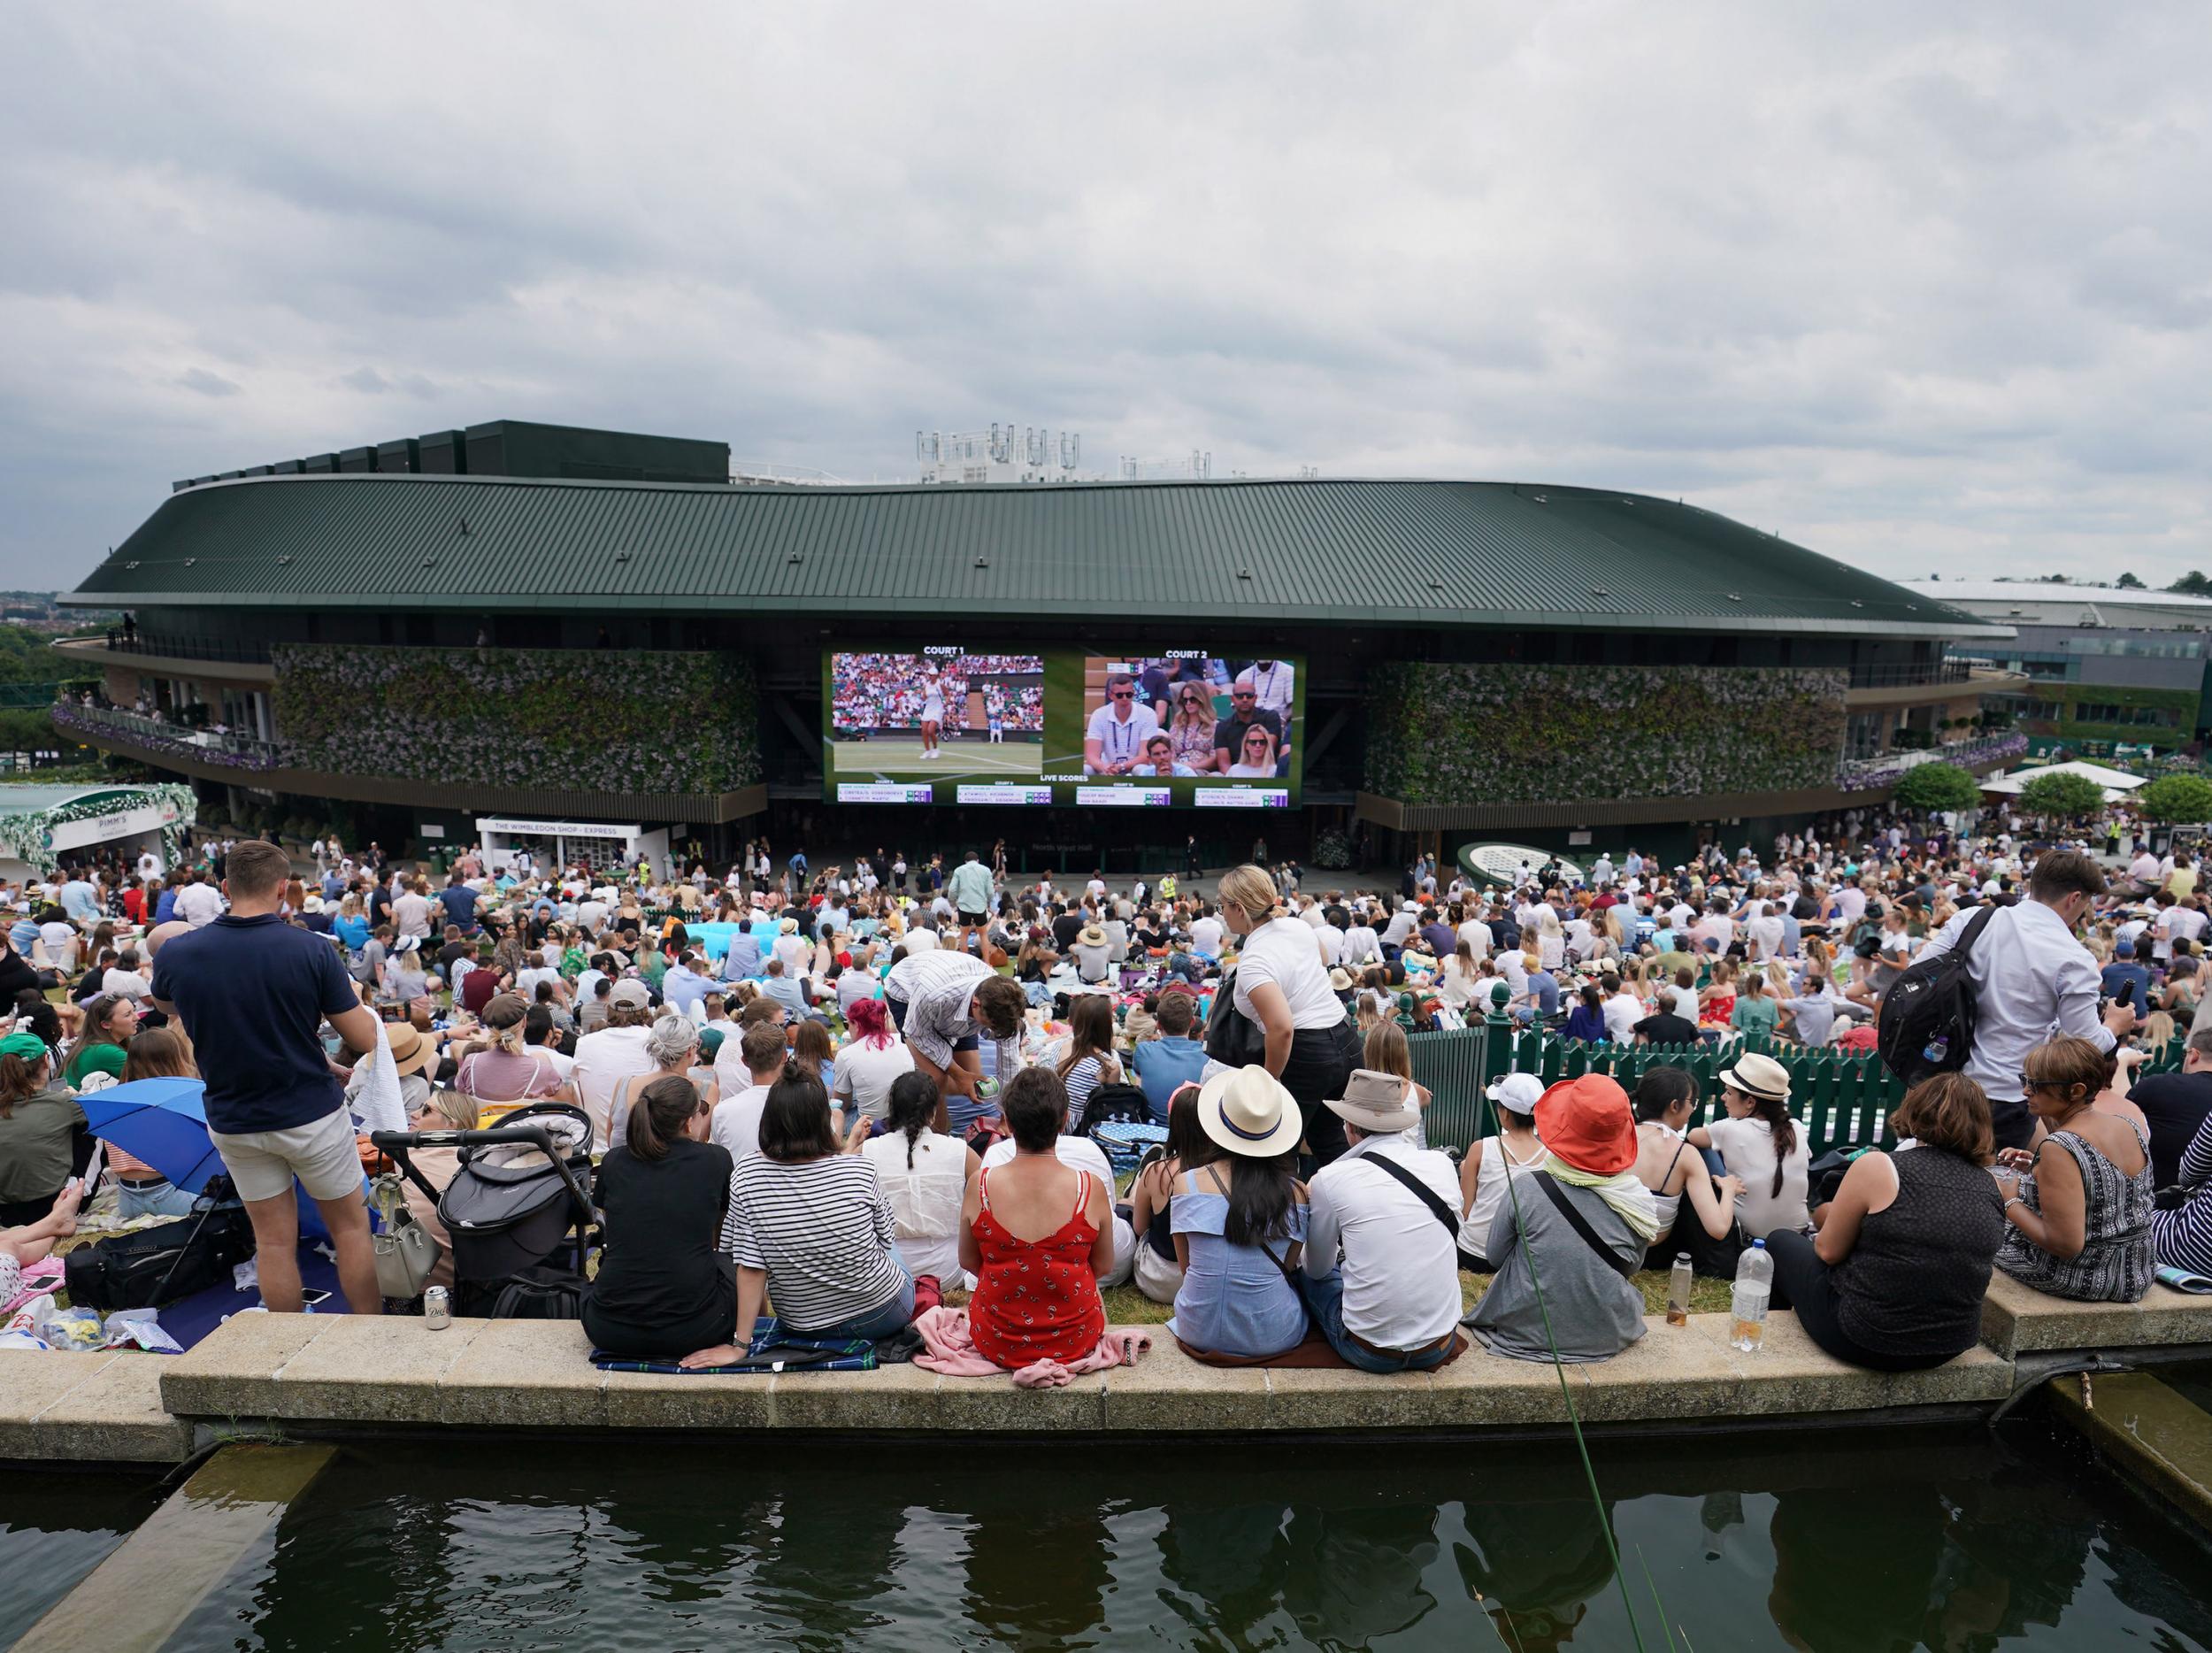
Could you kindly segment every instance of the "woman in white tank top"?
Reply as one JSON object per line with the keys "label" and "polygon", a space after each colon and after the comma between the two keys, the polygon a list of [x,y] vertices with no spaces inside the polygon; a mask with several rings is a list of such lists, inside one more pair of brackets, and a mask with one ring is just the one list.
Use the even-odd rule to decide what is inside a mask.
{"label": "woman in white tank top", "polygon": [[1460,1166],[1461,1194],[1463,1215],[1457,1239],[1460,1265],[1472,1272],[1486,1273],[1496,1272],[1486,1254],[1496,1217],[1508,1200],[1508,1178],[1542,1165],[1548,1151],[1536,1134],[1532,1110],[1543,1087],[1533,1074],[1512,1073],[1491,1087],[1488,1094],[1497,1109],[1501,1134],[1472,1143]]}

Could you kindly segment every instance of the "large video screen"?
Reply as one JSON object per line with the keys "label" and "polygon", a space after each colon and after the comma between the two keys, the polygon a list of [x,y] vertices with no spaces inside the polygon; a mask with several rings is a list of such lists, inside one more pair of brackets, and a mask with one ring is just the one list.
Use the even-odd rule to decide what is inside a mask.
{"label": "large video screen", "polygon": [[827,802],[1101,807],[1293,808],[1300,803],[1304,738],[1303,662],[1142,646],[1118,652],[1064,649],[1028,655],[978,654],[941,644],[890,652],[831,651],[825,656],[825,793]]}

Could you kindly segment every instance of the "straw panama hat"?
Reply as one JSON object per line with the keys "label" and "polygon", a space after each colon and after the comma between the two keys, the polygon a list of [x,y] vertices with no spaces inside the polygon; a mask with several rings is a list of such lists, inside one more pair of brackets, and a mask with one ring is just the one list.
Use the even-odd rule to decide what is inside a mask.
{"label": "straw panama hat", "polygon": [[1086,926],[1080,933],[1079,940],[1085,944],[1092,946],[1102,945],[1107,942],[1107,936],[1102,926],[1094,923]]}
{"label": "straw panama hat", "polygon": [[1302,1116],[1294,1096],[1261,1065],[1217,1072],[1201,1087],[1197,1110],[1202,1128],[1211,1141],[1233,1154],[1258,1157],[1274,1157],[1295,1149],[1303,1134]]}
{"label": "straw panama hat", "polygon": [[1718,1075],[1723,1082],[1760,1099],[1786,1103],[1791,1096],[1791,1080],[1787,1070],[1772,1057],[1758,1054],[1748,1054],[1740,1057],[1732,1067],[1724,1070]]}
{"label": "straw panama hat", "polygon": [[1368,1134],[1388,1134],[1409,1129],[1418,1119],[1418,1111],[1410,1098],[1409,1082],[1396,1075],[1362,1068],[1353,1072],[1345,1084],[1345,1097],[1325,1101],[1325,1105],[1340,1118]]}
{"label": "straw panama hat", "polygon": [[384,1023],[385,1040],[391,1051],[397,1073],[401,1076],[422,1073],[435,1062],[438,1053],[435,1044],[409,1022]]}

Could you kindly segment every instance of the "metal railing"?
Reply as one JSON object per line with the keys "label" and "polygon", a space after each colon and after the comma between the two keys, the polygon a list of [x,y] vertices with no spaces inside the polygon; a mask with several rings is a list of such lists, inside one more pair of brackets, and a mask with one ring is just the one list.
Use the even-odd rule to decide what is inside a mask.
{"label": "metal railing", "polygon": [[[1838,1148],[1893,1145],[1886,1120],[1903,1096],[1903,1087],[1871,1051],[1809,1049],[1762,1037],[1731,1035],[1714,1042],[1677,1048],[1570,1042],[1551,1033],[1525,1030],[1508,1018],[1489,1015],[1479,1025],[1455,1032],[1411,1034],[1409,1042],[1415,1079],[1434,1096],[1424,1124],[1431,1145],[1461,1147],[1497,1132],[1494,1111],[1486,1094],[1488,1085],[1509,1072],[1529,1072],[1547,1085],[1594,1072],[1609,1074],[1632,1092],[1647,1067],[1676,1065],[1690,1073],[1701,1100],[1691,1122],[1701,1125],[1718,1102],[1718,1073],[1747,1052],[1767,1055],[1779,1061],[1791,1076],[1791,1111],[1804,1126],[1813,1157]],[[2152,1073],[2177,1068],[2183,1042],[2177,1038],[2139,1071]]]}
{"label": "metal railing", "polygon": [[1865,663],[1850,665],[1848,687],[1855,689],[1878,688],[1933,686],[1967,683],[1972,666],[1965,660],[1948,660],[1932,663]]}
{"label": "metal railing", "polygon": [[270,645],[265,642],[221,640],[142,633],[127,634],[112,627],[106,632],[106,648],[111,652],[152,657],[263,665],[270,663]]}
{"label": "metal railing", "polygon": [[58,728],[71,729],[90,736],[110,735],[140,750],[227,767],[264,772],[280,767],[282,760],[276,744],[235,733],[203,730],[113,707],[87,706],[77,701],[64,699],[54,703],[50,715]]}

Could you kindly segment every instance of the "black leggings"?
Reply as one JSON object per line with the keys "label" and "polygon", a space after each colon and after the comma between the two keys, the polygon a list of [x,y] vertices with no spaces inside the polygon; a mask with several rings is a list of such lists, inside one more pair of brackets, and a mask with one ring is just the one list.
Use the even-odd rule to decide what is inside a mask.
{"label": "black leggings", "polygon": [[1793,1309],[1801,1326],[1821,1349],[1839,1359],[1871,1370],[1887,1372],[1924,1371],[1946,1363],[1955,1353],[1900,1355],[1873,1350],[1857,1342],[1842,1328],[1832,1268],[1819,1258],[1812,1239],[1793,1230],[1778,1229],[1765,1236],[1765,1246],[1774,1260],[1775,1272],[1771,1307]]}

